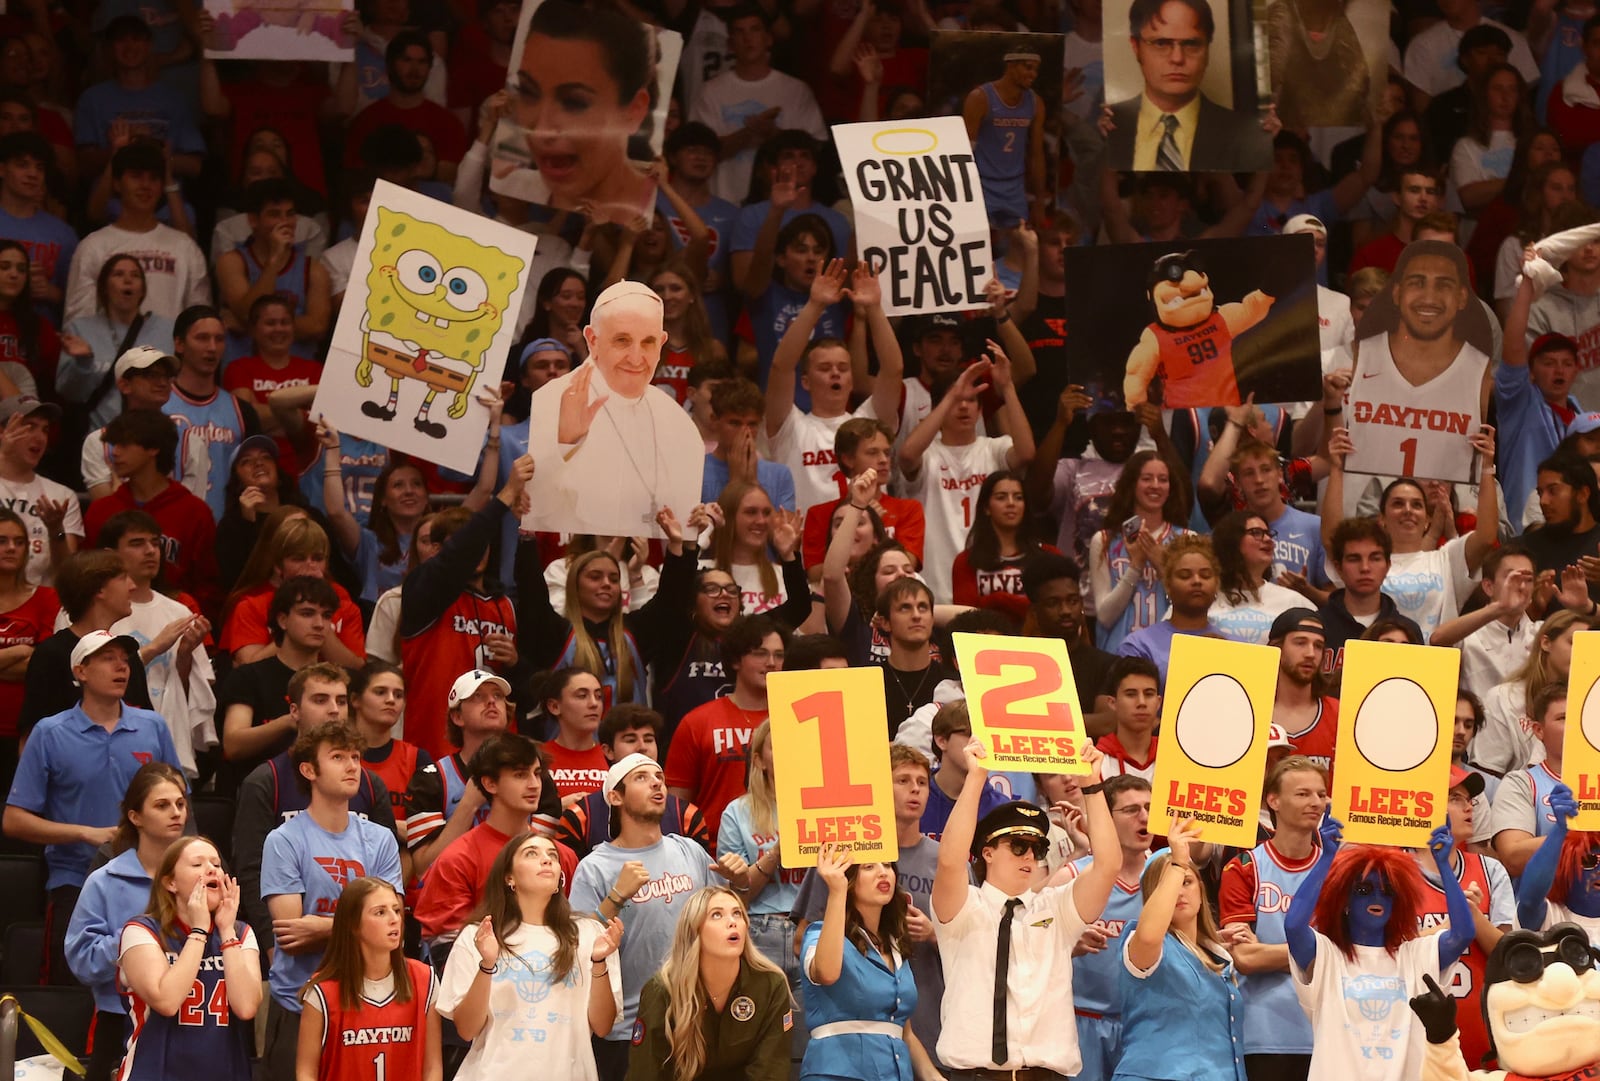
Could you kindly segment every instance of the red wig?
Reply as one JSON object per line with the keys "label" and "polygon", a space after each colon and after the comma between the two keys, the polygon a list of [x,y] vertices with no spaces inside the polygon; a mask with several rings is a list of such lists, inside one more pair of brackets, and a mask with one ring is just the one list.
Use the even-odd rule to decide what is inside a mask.
{"label": "red wig", "polygon": [[1555,875],[1550,889],[1547,893],[1547,899],[1565,906],[1568,893],[1575,883],[1580,882],[1583,872],[1581,861],[1584,856],[1600,845],[1600,832],[1570,831],[1563,840]]}
{"label": "red wig", "polygon": [[1384,947],[1392,956],[1404,942],[1417,937],[1425,882],[1410,851],[1389,847],[1368,845],[1345,845],[1337,852],[1317,901],[1313,916],[1313,926],[1329,939],[1347,959],[1353,960],[1355,945],[1350,939],[1347,914],[1354,887],[1370,873],[1380,877],[1392,896],[1391,914],[1385,929]]}

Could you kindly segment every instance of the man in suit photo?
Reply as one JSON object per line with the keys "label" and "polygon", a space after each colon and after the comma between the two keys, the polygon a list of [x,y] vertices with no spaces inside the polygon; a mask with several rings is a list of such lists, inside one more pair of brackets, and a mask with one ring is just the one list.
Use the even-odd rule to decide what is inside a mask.
{"label": "man in suit photo", "polygon": [[1215,18],[1206,0],[1133,0],[1129,10],[1130,42],[1144,80],[1142,94],[1107,106],[1109,164],[1113,169],[1137,171],[1207,171],[1252,172],[1268,169],[1272,163],[1272,139],[1254,113],[1227,108],[1211,100],[1201,90],[1215,33]]}

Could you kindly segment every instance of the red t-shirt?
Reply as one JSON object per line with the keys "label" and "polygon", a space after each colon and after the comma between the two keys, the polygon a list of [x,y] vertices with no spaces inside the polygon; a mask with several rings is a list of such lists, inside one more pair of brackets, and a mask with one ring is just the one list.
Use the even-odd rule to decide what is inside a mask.
{"label": "red t-shirt", "polygon": [[1356,252],[1349,266],[1349,273],[1353,274],[1357,271],[1369,267],[1376,267],[1391,273],[1406,244],[1391,232],[1376,238],[1365,245]]}
{"label": "red t-shirt", "polygon": [[745,753],[753,729],[768,716],[765,710],[747,711],[736,706],[730,697],[723,697],[696,708],[684,717],[672,739],[664,772],[668,787],[688,790],[694,803],[701,808],[714,846],[725,807],[747,791]]}
{"label": "red t-shirt", "polygon": [[[484,885],[495,857],[511,838],[484,822],[473,827],[446,847],[424,877],[421,895],[416,901],[414,914],[421,925],[424,938],[430,940],[448,932],[460,930],[481,901]],[[556,845],[562,874],[562,893],[569,893],[578,861],[571,849],[558,841]]]}
{"label": "red t-shirt", "polygon": [[230,175],[237,175],[248,139],[261,128],[269,128],[279,132],[293,150],[291,166],[296,178],[323,195],[328,193],[318,122],[322,104],[331,91],[326,79],[308,78],[282,86],[274,86],[255,80],[222,83],[222,91],[232,107],[233,144],[230,150]]}
{"label": "red t-shirt", "polygon": [[475,118],[483,101],[506,86],[508,73],[506,65],[498,63],[491,54],[489,41],[481,26],[474,21],[462,26],[450,52],[447,73],[447,102],[450,107],[468,109]]}
{"label": "red t-shirt", "polygon": [[83,515],[88,544],[97,544],[101,527],[112,516],[123,511],[139,509],[154,517],[162,529],[160,543],[168,581],[175,587],[193,594],[209,617],[214,617],[220,608],[219,577],[216,553],[216,526],[208,504],[175,480],[146,503],[140,504],[133,498],[130,485],[122,484],[107,495],[93,501]]}
{"label": "red t-shirt", "polygon": [[465,131],[460,121],[444,107],[426,99],[411,109],[402,109],[394,105],[389,97],[376,100],[359,112],[351,123],[345,142],[345,168],[356,168],[361,165],[360,152],[365,138],[380,127],[395,123],[430,139],[439,162],[456,163],[462,159],[468,147]]}
{"label": "red t-shirt", "polygon": [[[225,619],[220,646],[222,651],[232,653],[245,646],[270,644],[273,640],[268,628],[267,615],[274,587],[264,584],[245,594],[234,606]],[[340,602],[330,622],[338,638],[357,656],[365,656],[365,639],[361,613],[342,586],[329,580]]]}
{"label": "red t-shirt", "polygon": [[[300,357],[291,356],[282,368],[271,367],[259,354],[238,358],[229,363],[223,371],[222,385],[230,394],[248,390],[256,403],[265,404],[274,391],[290,387],[314,386],[319,384],[323,366],[318,362]],[[299,473],[309,463],[301,461],[293,446],[285,436],[279,434],[276,438],[281,463],[294,463],[294,472]]]}
{"label": "red t-shirt", "polygon": [[[923,559],[926,527],[923,506],[919,500],[883,495],[879,497],[882,510],[881,520],[889,537],[899,542],[921,563]],[[815,505],[807,509],[802,538],[802,560],[807,567],[819,566],[825,558],[832,515],[843,499]]]}
{"label": "red t-shirt", "polygon": [[[53,634],[55,621],[60,610],[60,603],[56,592],[51,587],[39,586],[23,604],[8,612],[0,613],[0,649],[20,645],[35,646]],[[24,691],[20,670],[15,679],[0,679],[0,737],[13,738],[18,735],[18,724]]]}
{"label": "red t-shirt", "polygon": [[549,779],[554,782],[561,797],[601,790],[610,765],[598,744],[586,751],[573,751],[561,746],[553,739],[541,745],[549,760]]}

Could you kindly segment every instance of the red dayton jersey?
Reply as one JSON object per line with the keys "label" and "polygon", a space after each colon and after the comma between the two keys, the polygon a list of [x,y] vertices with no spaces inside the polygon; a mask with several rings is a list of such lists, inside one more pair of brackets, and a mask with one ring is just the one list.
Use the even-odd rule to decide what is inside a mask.
{"label": "red dayton jersey", "polygon": [[1147,328],[1154,337],[1159,351],[1158,373],[1163,383],[1163,408],[1185,409],[1211,405],[1240,405],[1240,398],[1232,358],[1232,335],[1220,313],[1215,311],[1208,319],[1196,326],[1185,328],[1168,328],[1154,322]]}
{"label": "red dayton jersey", "polygon": [[[1463,1060],[1476,1070],[1489,1048],[1489,1039],[1482,1012],[1482,996],[1485,986],[1486,954],[1475,938],[1460,958],[1440,977],[1439,982],[1446,995],[1458,1001],[1456,1012]],[[1427,881],[1418,915],[1418,931],[1423,934],[1439,934],[1448,924],[1447,904],[1443,889]],[[1480,893],[1479,908],[1486,916],[1489,912],[1491,889],[1481,855],[1474,853],[1458,853],[1464,861],[1457,879],[1464,891],[1476,885]]]}
{"label": "red dayton jersey", "polygon": [[1316,718],[1309,727],[1299,732],[1284,731],[1295,754],[1308,757],[1328,771],[1328,792],[1333,792],[1333,764],[1336,747],[1339,711],[1339,699],[1323,695],[1319,700],[1319,710]]}
{"label": "red dayton jersey", "polygon": [[323,1024],[317,1081],[394,1081],[423,1077],[427,1036],[427,1013],[435,998],[435,979],[431,967],[420,961],[407,958],[406,964],[412,988],[410,1001],[397,1002],[392,989],[388,998],[379,1003],[361,996],[355,1010],[347,1010],[342,1006],[338,981],[327,980],[307,988],[306,999],[322,1012]]}
{"label": "red dayton jersey", "polygon": [[476,594],[469,590],[460,594],[431,626],[401,641],[402,666],[407,687],[406,738],[439,760],[453,751],[446,735],[448,690],[459,675],[475,668],[496,669],[482,639],[492,633],[516,635],[517,620],[510,599]]}

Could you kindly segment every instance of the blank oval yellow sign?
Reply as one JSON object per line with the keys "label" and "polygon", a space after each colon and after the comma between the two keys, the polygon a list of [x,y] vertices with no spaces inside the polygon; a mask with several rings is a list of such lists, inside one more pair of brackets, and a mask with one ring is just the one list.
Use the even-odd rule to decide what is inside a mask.
{"label": "blank oval yellow sign", "polygon": [[906,156],[929,153],[937,149],[939,142],[937,134],[931,130],[916,128],[897,128],[882,131],[875,134],[872,139],[872,144],[876,152],[887,155]]}

